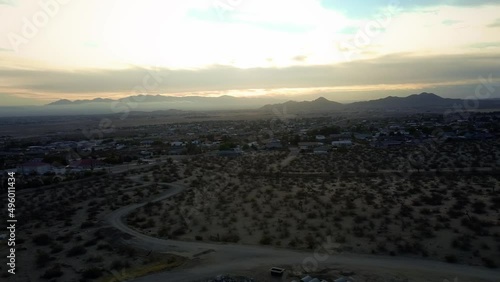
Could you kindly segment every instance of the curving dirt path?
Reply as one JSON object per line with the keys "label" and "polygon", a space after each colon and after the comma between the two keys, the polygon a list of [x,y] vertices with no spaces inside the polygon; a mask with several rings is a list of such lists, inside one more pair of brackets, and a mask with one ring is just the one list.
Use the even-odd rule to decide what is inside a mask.
{"label": "curving dirt path", "polygon": [[[429,281],[442,282],[445,278],[452,282],[455,277],[461,282],[470,281],[500,281],[500,271],[480,267],[452,264],[441,262],[414,258],[352,254],[316,254],[312,251],[307,252],[260,246],[227,244],[220,244],[159,239],[146,235],[134,230],[126,225],[123,220],[126,215],[147,203],[133,204],[119,209],[104,217],[108,224],[133,237],[127,243],[136,247],[181,255],[194,259],[190,267],[184,267],[171,271],[158,273],[133,280],[139,282],[168,281],[190,282],[224,273],[228,273],[236,271],[247,271],[258,268],[268,268],[273,265],[303,265],[310,267],[316,263],[320,266],[332,266],[366,270],[381,273],[410,273],[414,276],[409,281]],[[169,183],[170,189],[158,196],[153,202],[160,201],[182,192],[186,187],[179,183]]]}

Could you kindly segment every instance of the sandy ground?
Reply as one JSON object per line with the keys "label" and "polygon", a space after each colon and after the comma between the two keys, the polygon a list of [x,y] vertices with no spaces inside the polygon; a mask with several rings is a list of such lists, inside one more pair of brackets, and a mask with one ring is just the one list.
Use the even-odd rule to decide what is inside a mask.
{"label": "sandy ground", "polygon": [[[100,273],[99,279],[112,278],[115,272],[119,272],[125,268],[146,268],[153,263],[165,262],[174,265],[177,258],[171,255],[150,253],[149,251],[136,250],[120,243],[118,239],[121,235],[110,229],[103,227],[102,222],[103,217],[120,207],[153,198],[167,190],[167,185],[154,182],[156,174],[161,173],[175,179],[174,175],[169,174],[169,165],[163,163],[162,166],[140,168],[133,175],[113,174],[95,179],[67,184],[63,183],[49,189],[30,190],[18,193],[16,214],[19,219],[17,230],[16,246],[17,258],[17,273],[14,277],[7,274],[6,265],[2,256],[1,265],[2,279],[9,281],[80,281],[86,270],[97,269],[96,273]],[[59,269],[62,273],[51,279],[41,278],[52,269]],[[2,242],[2,253],[6,252],[5,246]],[[145,175],[150,181],[142,181]]]}
{"label": "sandy ground", "polygon": [[[301,249],[313,249],[327,240],[333,240],[336,252],[342,252],[419,257],[475,265],[494,266],[500,264],[500,237],[498,192],[500,184],[499,179],[491,175],[473,176],[450,174],[439,176],[414,174],[410,180],[399,177],[376,176],[360,178],[355,175],[330,177],[297,177],[245,175],[237,168],[244,162],[264,162],[253,155],[249,160],[230,160],[226,162],[206,159],[198,168],[193,168],[194,180],[189,183],[191,189],[170,199],[140,208],[127,217],[127,223],[143,233],[152,236],[190,241],[225,242],[253,245],[269,245],[279,247]],[[273,159],[278,163],[287,158],[285,154]]]}

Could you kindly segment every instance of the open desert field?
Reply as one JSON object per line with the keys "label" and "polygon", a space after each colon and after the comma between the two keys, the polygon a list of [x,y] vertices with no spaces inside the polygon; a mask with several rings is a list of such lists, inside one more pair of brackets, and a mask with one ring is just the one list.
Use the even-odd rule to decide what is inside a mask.
{"label": "open desert field", "polygon": [[[17,202],[17,216],[23,220],[18,221],[16,242],[17,250],[17,276],[9,276],[6,270],[1,278],[14,281],[120,281],[153,272],[174,268],[184,263],[186,259],[175,255],[157,253],[151,250],[143,250],[130,247],[123,243],[124,235],[111,228],[107,227],[103,223],[104,216],[121,207],[161,196],[170,189],[162,180],[174,181],[182,176],[179,164],[172,170],[173,164],[161,164],[142,169],[134,169],[128,172],[115,174],[109,173],[89,179],[34,189],[19,192]],[[5,270],[5,263],[0,267]]]}
{"label": "open desert field", "polygon": [[[299,172],[294,168],[294,173],[276,172],[261,165],[277,163],[287,158],[285,153],[273,153],[230,159],[207,157],[186,164],[186,171],[194,176],[189,183],[190,189],[165,201],[148,204],[128,216],[127,223],[143,233],[161,238],[213,242],[228,242],[253,245],[267,245],[285,248],[309,249],[313,250],[325,242],[332,242],[331,246],[336,252],[358,253],[418,257],[455,263],[496,267],[500,264],[498,254],[500,250],[500,198],[498,194],[500,187],[500,175],[490,172],[467,172],[449,171],[440,173],[420,171],[403,174],[382,172],[376,173],[342,173],[306,174],[307,168],[321,167],[316,164],[329,156],[300,155],[296,161],[304,169]],[[330,157],[339,157],[339,153],[333,153]],[[297,167],[292,160],[290,168]]]}

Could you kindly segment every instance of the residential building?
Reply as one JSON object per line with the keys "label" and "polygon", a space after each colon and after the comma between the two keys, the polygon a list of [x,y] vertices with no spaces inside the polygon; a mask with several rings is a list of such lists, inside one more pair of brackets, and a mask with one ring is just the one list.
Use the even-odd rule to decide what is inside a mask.
{"label": "residential building", "polygon": [[340,147],[351,147],[353,144],[351,140],[342,140],[338,141],[332,141],[332,146],[337,148]]}

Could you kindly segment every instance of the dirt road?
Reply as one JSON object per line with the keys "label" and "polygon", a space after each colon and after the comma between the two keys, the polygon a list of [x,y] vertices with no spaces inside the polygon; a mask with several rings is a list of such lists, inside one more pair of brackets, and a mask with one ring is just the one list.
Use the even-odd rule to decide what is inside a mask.
{"label": "dirt road", "polygon": [[[265,268],[274,265],[299,265],[307,268],[329,266],[345,267],[351,269],[373,270],[375,272],[415,273],[418,277],[408,281],[432,281],[441,282],[445,279],[452,281],[456,276],[460,282],[471,281],[500,281],[500,271],[478,267],[452,264],[415,258],[351,254],[317,253],[313,251],[307,252],[260,246],[225,244],[218,244],[159,239],[151,237],[136,231],[127,226],[123,220],[126,215],[145,204],[141,203],[127,206],[117,210],[107,216],[105,220],[112,226],[133,237],[127,243],[136,247],[186,256],[195,259],[191,267],[184,267],[173,271],[157,273],[133,280],[139,282],[168,281],[170,282],[193,281],[220,274],[254,269],[261,267]],[[169,184],[170,189],[158,196],[154,201],[160,201],[183,191],[186,187],[179,183]],[[437,276],[441,280],[434,280]],[[330,242],[325,242],[327,246]]]}

